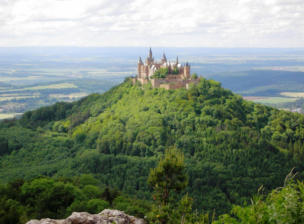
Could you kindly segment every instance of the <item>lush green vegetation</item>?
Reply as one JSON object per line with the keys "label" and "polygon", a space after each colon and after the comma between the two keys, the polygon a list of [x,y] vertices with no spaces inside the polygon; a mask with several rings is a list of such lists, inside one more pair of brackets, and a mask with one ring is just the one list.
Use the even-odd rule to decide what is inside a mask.
{"label": "lush green vegetation", "polygon": [[171,73],[176,75],[179,74],[179,70],[176,66],[174,69],[173,67],[173,71],[172,69]]}
{"label": "lush green vegetation", "polygon": [[221,87],[220,83],[202,79],[199,84],[188,89],[169,90],[161,89],[153,89],[148,85],[143,88],[132,84],[128,80],[102,95],[94,94],[73,103],[61,103],[26,113],[20,120],[2,122],[0,129],[0,143],[3,147],[0,159],[0,180],[4,183],[23,177],[27,180],[44,175],[56,178],[78,176],[83,173],[90,173],[106,186],[113,187],[129,195],[151,200],[152,191],[147,182],[150,168],[155,167],[156,161],[162,157],[166,148],[174,147],[184,153],[186,166],[185,170],[188,176],[188,184],[185,190],[193,200],[193,208],[212,213],[214,210],[216,216],[229,211],[234,204],[248,203],[259,187],[263,185],[266,193],[282,184],[285,177],[294,166],[300,179],[303,174],[303,164],[304,116],[302,115],[279,110],[245,101],[239,96]]}
{"label": "lush green vegetation", "polygon": [[156,168],[151,169],[148,180],[149,184],[153,187],[154,193],[153,195],[154,203],[151,210],[148,214],[148,219],[149,223],[160,224],[171,224],[180,223],[185,224],[196,223],[201,224],[208,223],[209,219],[209,215],[207,214],[193,213],[192,208],[193,200],[187,194],[179,200],[179,193],[187,186],[188,180],[185,169],[184,157],[182,153],[174,148],[170,148],[165,151],[165,155],[159,162]]}
{"label": "lush green vegetation", "polygon": [[68,216],[75,211],[83,212],[98,213],[106,208],[122,210],[129,214],[144,218],[150,223],[159,224],[173,224],[177,223],[190,224],[206,224],[210,223],[217,224],[223,223],[227,224],[288,223],[303,223],[304,219],[303,213],[304,189],[304,182],[294,181],[294,177],[292,172],[286,177],[283,188],[278,188],[272,191],[268,196],[264,194],[263,187],[259,187],[258,194],[252,198],[249,206],[244,206],[234,205],[230,213],[221,215],[216,219],[213,213],[207,213],[199,212],[192,207],[193,199],[186,194],[180,199],[180,192],[186,187],[188,178],[185,171],[185,167],[184,158],[181,152],[173,148],[167,149],[164,156],[159,162],[156,168],[150,170],[148,181],[154,190],[153,198],[154,202],[132,198],[114,189],[109,188],[91,175],[85,174],[71,178],[55,178],[41,177],[27,181],[19,179],[0,186],[0,223],[11,224],[21,224],[31,219],[38,219],[47,217],[60,219]]}
{"label": "lush green vegetation", "polygon": [[22,224],[31,219],[38,219],[47,217],[54,218],[63,218],[68,216],[75,211],[86,211],[92,213],[98,213],[106,208],[111,208],[123,210],[131,214],[142,217],[149,211],[151,206],[148,202],[129,197],[105,186],[90,175],[82,175],[78,177],[54,179],[43,177],[28,181],[21,179],[16,180],[5,185],[0,185],[0,224]]}
{"label": "lush green vegetation", "polygon": [[240,206],[234,206],[230,213],[221,216],[218,221],[212,222],[215,224],[260,224],[283,223],[293,224],[304,223],[304,210],[303,212],[304,205],[303,201],[304,197],[304,183],[291,181],[284,187],[273,190],[266,198],[263,194],[257,194],[251,201],[251,205],[242,207]]}
{"label": "lush green vegetation", "polygon": [[151,78],[165,78],[169,73],[169,69],[167,68],[160,68],[156,70]]}

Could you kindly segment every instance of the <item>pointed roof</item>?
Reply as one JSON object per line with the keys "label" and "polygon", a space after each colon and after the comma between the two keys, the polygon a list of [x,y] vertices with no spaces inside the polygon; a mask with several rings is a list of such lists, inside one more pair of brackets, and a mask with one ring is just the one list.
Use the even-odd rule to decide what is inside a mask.
{"label": "pointed roof", "polygon": [[179,64],[178,57],[177,55],[176,61],[176,65],[178,65]]}
{"label": "pointed roof", "polygon": [[141,57],[139,57],[138,64],[143,64]]}
{"label": "pointed roof", "polygon": [[152,51],[150,46],[149,53],[149,58],[152,58]]}
{"label": "pointed roof", "polygon": [[163,57],[162,60],[166,62],[167,62],[167,59],[165,53],[163,53]]}

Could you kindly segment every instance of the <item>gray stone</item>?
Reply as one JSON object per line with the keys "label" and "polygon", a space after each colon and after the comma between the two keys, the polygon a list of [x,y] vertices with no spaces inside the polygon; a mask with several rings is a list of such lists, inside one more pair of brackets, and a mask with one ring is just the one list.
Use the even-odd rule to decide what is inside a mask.
{"label": "gray stone", "polygon": [[146,224],[146,223],[143,219],[137,218],[133,216],[130,216],[121,211],[117,210],[106,209],[101,212],[102,213],[96,214],[90,214],[86,212],[73,212],[72,215],[65,219],[61,220],[55,220],[47,218],[47,219],[36,220],[32,220],[26,223],[29,224],[114,224],[112,223],[119,224]]}

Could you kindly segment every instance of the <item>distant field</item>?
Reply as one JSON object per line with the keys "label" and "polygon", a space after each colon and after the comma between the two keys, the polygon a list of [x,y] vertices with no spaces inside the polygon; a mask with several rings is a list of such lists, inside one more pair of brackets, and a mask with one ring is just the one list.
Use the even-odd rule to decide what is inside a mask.
{"label": "distant field", "polygon": [[66,80],[61,82],[57,81],[52,83],[46,83],[34,85],[33,84],[20,86],[20,85],[13,86],[13,85],[7,87],[7,88],[0,90],[0,114],[1,112],[0,120],[5,119],[11,118],[17,115],[21,114],[26,111],[38,108],[42,106],[46,106],[57,102],[62,101],[70,102],[81,98],[86,96],[91,93],[101,93],[107,90],[120,81],[113,81],[90,79],[76,79],[74,80]]}
{"label": "distant field", "polygon": [[88,94],[84,92],[77,92],[79,93],[63,94],[50,94],[49,97],[59,99],[66,98],[71,99],[75,99],[87,96]]}
{"label": "distant field", "polygon": [[34,91],[50,89],[70,89],[77,88],[77,86],[75,84],[71,83],[58,83],[60,84],[43,85],[34,86],[30,87],[22,88],[17,88],[5,90],[0,90],[0,93],[16,92],[29,91],[27,90]]}
{"label": "distant field", "polygon": [[267,70],[282,71],[300,72],[304,72],[304,66],[268,66],[270,67],[265,66],[265,67],[256,68],[256,70]]}
{"label": "distant field", "polygon": [[290,97],[294,97],[299,98],[304,97],[304,92],[281,92],[280,95]]}
{"label": "distant field", "polygon": [[4,119],[8,119],[13,118],[17,116],[23,114],[21,113],[0,113],[0,120]]}
{"label": "distant field", "polygon": [[275,71],[273,70],[249,70],[251,71],[228,72],[212,76],[211,78],[222,83],[222,86],[244,96],[280,97],[282,92],[302,92],[304,88],[304,72]]}
{"label": "distant field", "polygon": [[29,90],[35,90],[52,89],[63,89],[76,88],[78,87],[74,84],[72,83],[61,83],[57,84],[45,85],[30,87],[21,89],[18,89],[18,91]]}
{"label": "distant field", "polygon": [[6,96],[2,97],[0,94],[0,102],[6,101],[17,100],[26,99],[33,98],[36,96]]}
{"label": "distant field", "polygon": [[247,97],[244,97],[244,99],[258,103],[267,104],[278,104],[285,103],[294,102],[298,99],[297,98],[283,97],[260,97],[251,96]]}

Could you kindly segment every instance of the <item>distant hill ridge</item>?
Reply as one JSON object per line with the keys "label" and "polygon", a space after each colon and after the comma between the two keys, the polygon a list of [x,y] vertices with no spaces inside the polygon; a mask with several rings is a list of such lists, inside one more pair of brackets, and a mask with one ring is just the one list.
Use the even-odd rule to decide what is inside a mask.
{"label": "distant hill ridge", "polygon": [[147,185],[147,177],[150,169],[162,154],[165,148],[172,147],[179,148],[185,155],[189,180],[189,186],[187,190],[194,199],[195,207],[210,211],[216,210],[218,214],[228,211],[232,204],[241,204],[248,201],[262,184],[266,191],[282,185],[285,176],[295,166],[300,178],[303,172],[303,150],[302,143],[304,139],[304,115],[279,110],[245,101],[241,97],[221,87],[220,83],[202,78],[198,84],[186,89],[169,90],[153,88],[148,84],[143,86],[133,85],[130,79],[103,94],[93,94],[73,103],[60,103],[25,113],[20,120],[2,122],[0,129],[1,158],[0,163],[0,178],[2,182],[23,177],[27,179],[43,175],[59,177],[77,175],[81,173],[92,173],[105,184],[116,188],[128,194],[149,199],[152,191]]}

